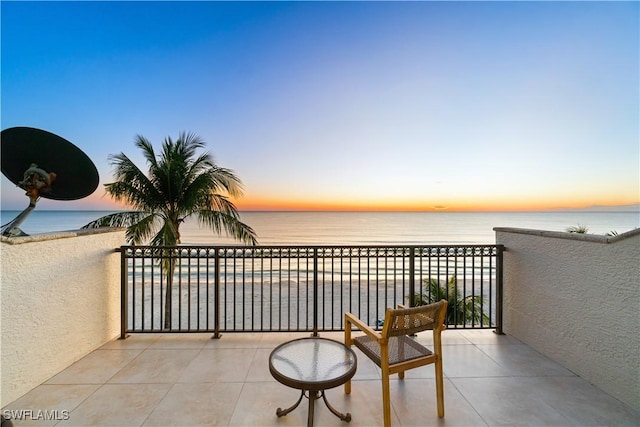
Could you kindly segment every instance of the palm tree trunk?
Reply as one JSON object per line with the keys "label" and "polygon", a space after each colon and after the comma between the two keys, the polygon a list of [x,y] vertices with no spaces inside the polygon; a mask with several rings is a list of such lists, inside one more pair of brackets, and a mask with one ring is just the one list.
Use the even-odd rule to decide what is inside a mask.
{"label": "palm tree trunk", "polygon": [[170,252],[170,257],[167,264],[167,276],[165,297],[164,318],[164,329],[171,330],[172,321],[171,317],[172,309],[172,299],[173,279],[175,267],[175,261]]}

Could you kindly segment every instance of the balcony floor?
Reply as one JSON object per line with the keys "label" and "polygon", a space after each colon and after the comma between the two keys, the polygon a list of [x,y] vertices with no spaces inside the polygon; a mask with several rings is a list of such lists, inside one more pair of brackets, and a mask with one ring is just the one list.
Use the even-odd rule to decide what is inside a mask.
{"label": "balcony floor", "polygon": [[[108,343],[3,409],[69,410],[69,419],[60,421],[12,420],[15,426],[29,425],[90,426],[105,425],[128,426],[306,426],[307,402],[303,401],[297,409],[280,419],[275,414],[277,407],[288,407],[298,399],[300,393],[275,381],[268,371],[268,355],[275,346],[290,339],[309,335],[305,333],[229,334],[218,340],[211,339],[211,334],[140,334]],[[391,379],[392,425],[400,426],[640,426],[640,414],[512,337],[495,335],[492,331],[448,330],[443,333],[446,417],[442,420],[436,416],[433,365],[408,371],[404,380]],[[315,426],[380,426],[382,421],[380,370],[357,350],[358,369],[352,383],[352,395],[345,395],[342,386],[326,392],[329,400],[338,410],[352,413],[352,421],[348,424],[333,416],[321,400],[316,404]],[[324,337],[343,340],[343,333],[320,333]],[[417,339],[429,343],[431,333],[422,333]]]}

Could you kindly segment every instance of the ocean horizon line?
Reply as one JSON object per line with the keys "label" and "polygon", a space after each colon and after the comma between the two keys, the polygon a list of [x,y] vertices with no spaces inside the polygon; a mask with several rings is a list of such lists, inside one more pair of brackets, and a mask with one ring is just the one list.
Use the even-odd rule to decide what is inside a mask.
{"label": "ocean horizon line", "polygon": [[[540,209],[494,209],[486,210],[482,209],[474,210],[439,209],[429,210],[404,210],[382,209],[238,209],[238,213],[350,213],[471,213],[475,214],[482,213],[535,213],[592,212],[596,213],[603,212],[623,212],[627,213],[632,212],[636,212],[640,214],[640,203],[636,204],[618,205],[597,205],[581,208],[570,208],[564,207]],[[65,208],[53,209],[50,208],[46,209],[37,209],[38,212],[121,212],[135,211],[133,209],[109,209],[105,208],[97,209],[89,209]],[[0,211],[9,212],[19,212],[24,209],[0,209]]]}
{"label": "ocean horizon line", "polygon": [[[494,227],[524,228],[553,231],[566,231],[569,227],[584,226],[590,234],[621,233],[640,227],[640,211],[596,211],[574,210],[566,211],[471,212],[467,211],[460,212],[336,211],[239,211],[240,219],[254,229],[261,244],[410,244],[426,242],[435,243],[486,243],[495,241]],[[119,211],[113,210],[67,210],[34,210],[19,227],[27,234],[78,229],[99,217]],[[186,243],[236,242],[225,233],[217,234],[199,224],[196,217],[191,216],[181,229],[182,241]],[[15,219],[20,211],[2,210],[2,223]]]}

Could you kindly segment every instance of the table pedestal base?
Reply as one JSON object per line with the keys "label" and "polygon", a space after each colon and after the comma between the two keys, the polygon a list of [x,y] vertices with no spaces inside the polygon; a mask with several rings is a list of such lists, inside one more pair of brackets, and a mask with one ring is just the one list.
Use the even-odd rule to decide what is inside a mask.
{"label": "table pedestal base", "polygon": [[351,422],[351,414],[349,413],[344,414],[335,409],[327,400],[324,390],[320,391],[308,391],[308,397],[305,393],[305,390],[302,390],[301,395],[297,402],[289,408],[285,409],[278,408],[275,414],[279,417],[286,415],[298,407],[303,397],[307,397],[309,401],[308,421],[307,426],[312,427],[313,425],[314,412],[315,400],[322,397],[328,409],[336,416],[343,421],[347,422]]}

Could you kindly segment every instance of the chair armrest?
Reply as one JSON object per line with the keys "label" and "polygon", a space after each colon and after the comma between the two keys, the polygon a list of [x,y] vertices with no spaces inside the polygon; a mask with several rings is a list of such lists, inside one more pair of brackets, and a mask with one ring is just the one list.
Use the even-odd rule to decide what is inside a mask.
{"label": "chair armrest", "polygon": [[382,340],[382,335],[351,313],[347,312],[345,315],[345,320],[350,323],[357,327],[361,331],[367,335],[376,340]]}

